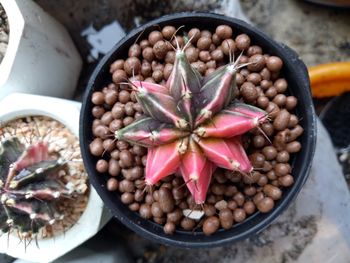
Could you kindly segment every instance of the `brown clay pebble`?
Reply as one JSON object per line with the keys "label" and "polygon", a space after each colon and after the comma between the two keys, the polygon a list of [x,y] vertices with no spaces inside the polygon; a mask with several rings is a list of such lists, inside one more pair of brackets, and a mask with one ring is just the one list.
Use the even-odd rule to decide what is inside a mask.
{"label": "brown clay pebble", "polygon": [[126,192],[121,195],[121,199],[122,203],[126,204],[130,204],[134,201],[134,197],[132,193]]}
{"label": "brown clay pebble", "polygon": [[246,213],[244,209],[240,208],[236,208],[233,212],[233,215],[234,221],[238,223],[244,221],[246,217]]}
{"label": "brown clay pebble", "polygon": [[[125,61],[124,65],[124,69],[126,73],[130,76],[136,75],[139,74],[139,73],[141,69],[141,63],[139,59],[135,57],[130,57]],[[125,79],[124,80],[125,82]]]}
{"label": "brown clay pebble", "polygon": [[202,30],[201,32],[201,36],[204,37],[211,38],[212,37],[212,33],[208,30]]}
{"label": "brown clay pebble", "polygon": [[262,198],[257,204],[257,207],[260,212],[265,213],[269,212],[273,209],[274,205],[274,202],[272,198],[268,197],[266,197]]}
{"label": "brown clay pebble", "polygon": [[92,109],[92,115],[96,118],[101,118],[105,112],[105,109],[101,106],[94,106]]}
{"label": "brown clay pebble", "polygon": [[212,41],[214,45],[219,46],[221,43],[222,39],[220,39],[220,38],[215,32],[212,36]]}
{"label": "brown clay pebble", "polygon": [[270,99],[274,99],[274,98],[277,94],[277,89],[273,86],[272,86],[265,91],[265,96],[269,98]]}
{"label": "brown clay pebble", "polygon": [[164,213],[163,214],[163,210],[161,208],[159,203],[158,202],[154,202],[151,206],[151,209],[153,217],[162,217]]}
{"label": "brown clay pebble", "polygon": [[112,139],[107,139],[103,141],[103,147],[106,152],[110,152],[114,150],[116,145],[115,146],[115,141]]}
{"label": "brown clay pebble", "polygon": [[135,186],[134,183],[126,179],[125,179],[119,182],[119,191],[122,192],[133,192],[135,190]]}
{"label": "brown clay pebble", "polygon": [[118,189],[118,183],[117,179],[113,178],[109,178],[107,182],[107,190],[110,191],[114,191]]}
{"label": "brown clay pebble", "polygon": [[230,39],[225,39],[221,44],[221,49],[226,56],[229,56],[229,54],[234,52],[236,49],[236,42],[235,44],[234,40]]}
{"label": "brown clay pebble", "polygon": [[118,69],[114,71],[112,77],[114,83],[118,84],[125,81],[127,78],[128,77],[125,71],[121,69]]}
{"label": "brown clay pebble", "polygon": [[131,204],[130,203],[129,208],[130,210],[135,212],[139,211],[140,205],[139,203],[135,202]]}
{"label": "brown clay pebble", "polygon": [[256,188],[253,186],[246,186],[244,189],[244,191],[245,195],[250,196],[254,196],[256,193]]}
{"label": "brown clay pebble", "polygon": [[182,210],[178,208],[176,208],[173,212],[167,213],[167,218],[168,222],[172,222],[177,223],[180,221],[183,216]]}
{"label": "brown clay pebble", "polygon": [[155,81],[156,82],[158,83],[162,81],[163,77],[163,71],[161,70],[156,70],[152,73],[152,77]]}
{"label": "brown clay pebble", "polygon": [[119,93],[118,99],[120,103],[126,104],[129,100],[130,102],[130,93],[126,90],[121,90]]}
{"label": "brown clay pebble", "polygon": [[191,230],[193,229],[195,225],[195,221],[189,218],[185,217],[181,220],[181,227],[186,230]]}
{"label": "brown clay pebble", "polygon": [[194,62],[198,60],[199,53],[198,49],[197,49],[193,47],[188,47],[185,51],[186,56],[188,60],[190,63]]}
{"label": "brown clay pebble", "polygon": [[[154,58],[154,56],[153,49],[151,47],[147,47],[142,51],[142,55],[145,60],[149,62],[152,62]],[[141,69],[141,74],[142,72],[142,67]],[[148,71],[148,68],[147,69]]]}
{"label": "brown clay pebble", "polygon": [[237,36],[235,40],[236,45],[239,50],[247,50],[249,48],[250,44],[250,39],[248,35],[244,34],[241,34]]}
{"label": "brown clay pebble", "polygon": [[142,202],[144,198],[144,191],[140,189],[138,189],[135,191],[134,198],[136,202]]}
{"label": "brown clay pebble", "polygon": [[290,135],[288,139],[289,142],[294,140],[296,139],[303,133],[304,129],[299,125],[296,126],[292,129],[290,131]]}
{"label": "brown clay pebble", "polygon": [[296,126],[299,122],[299,120],[297,116],[293,114],[291,114],[290,119],[288,125],[289,128],[292,128]]}
{"label": "brown clay pebble", "polygon": [[211,44],[211,39],[207,37],[203,37],[199,38],[197,42],[197,46],[199,49],[200,50],[208,50]]}
{"label": "brown clay pebble", "polygon": [[258,85],[261,82],[262,78],[261,80],[261,75],[257,73],[252,73],[247,76],[247,81],[253,83],[254,85]]}
{"label": "brown clay pebble", "polygon": [[120,173],[121,169],[118,161],[114,159],[110,159],[109,162],[108,173],[112,176],[118,176]]}
{"label": "brown clay pebble", "polygon": [[151,206],[148,204],[141,204],[139,211],[141,217],[145,219],[150,219],[152,216]]}
{"label": "brown clay pebble", "polygon": [[274,97],[273,102],[275,103],[280,107],[284,106],[286,104],[287,98],[284,94],[278,94]]}
{"label": "brown clay pebble", "polygon": [[224,208],[226,209],[222,209],[219,214],[219,217],[221,225],[224,229],[230,229],[232,227],[234,220],[233,221],[233,216],[232,211],[228,208]]}
{"label": "brown clay pebble", "polygon": [[263,187],[263,192],[268,196],[274,200],[278,200],[280,199],[282,195],[282,192],[278,187],[268,184]]}
{"label": "brown clay pebble", "polygon": [[153,31],[149,34],[148,39],[149,42],[151,46],[152,44],[152,46],[155,45],[156,42],[163,39],[163,36],[161,32],[157,31]]}
{"label": "brown clay pebble", "polygon": [[114,118],[113,117],[111,112],[109,111],[107,112],[105,112],[101,118],[102,125],[103,124],[107,126],[111,123]]}
{"label": "brown clay pebble", "polygon": [[260,85],[263,90],[266,90],[272,86],[272,82],[268,80],[265,80],[265,79],[261,81]]}
{"label": "brown clay pebble", "polygon": [[232,211],[238,207],[237,202],[233,200],[230,200],[228,203],[227,207],[232,210]]}
{"label": "brown clay pebble", "polygon": [[294,178],[289,174],[278,178],[278,181],[281,186],[287,187],[291,186],[294,182]]}
{"label": "brown clay pebble", "polygon": [[131,45],[128,52],[128,56],[131,57],[139,57],[141,54],[141,48],[138,44],[134,44],[132,45]]}
{"label": "brown clay pebble", "polygon": [[297,103],[297,98],[293,96],[288,96],[286,99],[285,108],[288,110],[292,110],[296,107]]}
{"label": "brown clay pebble", "polygon": [[162,30],[162,34],[165,39],[170,40],[173,35],[174,34],[176,30],[175,27],[171,26],[165,26]]}
{"label": "brown clay pebble", "polygon": [[255,153],[251,155],[250,154],[250,159],[252,163],[253,167],[258,168],[259,168],[263,167],[265,160],[265,156],[263,154],[259,153]]}
{"label": "brown clay pebble", "polygon": [[95,156],[101,156],[104,150],[103,145],[103,143],[101,139],[100,138],[96,138],[90,143],[89,147],[91,154]]}
{"label": "brown clay pebble", "polygon": [[93,104],[98,105],[102,105],[104,102],[104,98],[105,96],[103,92],[94,92],[92,95],[92,96],[91,100]]}
{"label": "brown clay pebble", "polygon": [[244,204],[245,198],[243,194],[239,192],[235,194],[233,198],[233,199],[237,204],[238,206],[242,206]]}
{"label": "brown clay pebble", "polygon": [[258,96],[258,94],[256,90],[255,85],[250,82],[246,82],[242,84],[241,89],[240,91],[242,96],[246,102],[252,102],[256,100]]}
{"label": "brown clay pebble", "polygon": [[216,208],[211,204],[205,204],[204,207],[204,212],[207,217],[212,216],[216,214]]}
{"label": "brown clay pebble", "polygon": [[290,153],[295,153],[300,151],[301,147],[301,146],[300,142],[296,141],[292,142],[291,142],[286,145],[286,151],[288,151]]}
{"label": "brown clay pebble", "polygon": [[263,193],[262,192],[258,192],[254,197],[253,200],[254,204],[256,205],[265,197]]}
{"label": "brown clay pebble", "polygon": [[257,100],[257,106],[263,109],[265,109],[269,104],[269,99],[267,97],[263,96],[259,96]]}
{"label": "brown clay pebble", "polygon": [[274,82],[274,86],[276,87],[278,93],[284,93],[287,89],[288,84],[287,84],[286,80],[281,78],[282,79],[278,79]]}
{"label": "brown clay pebble", "polygon": [[108,171],[108,162],[106,160],[102,159],[101,159],[97,161],[96,166],[96,170],[101,173],[104,173]]}
{"label": "brown clay pebble", "polygon": [[264,56],[260,55],[261,54],[257,54],[252,56],[249,58],[249,63],[253,63],[247,66],[248,70],[255,72],[261,71],[264,68],[265,64],[265,60]]}
{"label": "brown clay pebble", "polygon": [[159,204],[164,213],[170,213],[174,208],[174,200],[171,191],[167,188],[165,187],[161,187],[158,192],[159,194]]}
{"label": "brown clay pebble", "polygon": [[124,115],[125,114],[125,110],[124,107],[123,107],[120,105],[116,105],[118,104],[114,105],[114,106],[111,111],[113,118],[117,119],[121,119]]}
{"label": "brown clay pebble", "polygon": [[232,28],[226,25],[221,25],[217,27],[215,33],[220,39],[227,39],[232,37]]}
{"label": "brown clay pebble", "polygon": [[206,218],[203,224],[203,231],[205,235],[210,235],[216,232],[218,229],[220,225],[220,221],[219,221],[218,217],[214,216],[211,216]]}
{"label": "brown clay pebble", "polygon": [[277,150],[272,146],[267,146],[262,149],[262,153],[263,153],[267,161],[268,160],[272,160],[276,158],[277,154]]}
{"label": "brown clay pebble", "polygon": [[253,137],[253,144],[255,148],[260,148],[264,146],[265,144],[265,139],[263,135],[257,135]]}
{"label": "brown clay pebble", "polygon": [[206,70],[206,64],[204,62],[200,61],[196,61],[196,62],[191,63],[191,66],[196,69],[199,73],[204,74]]}
{"label": "brown clay pebble", "polygon": [[146,39],[144,39],[140,41],[140,46],[142,50],[147,47],[151,45],[150,44],[148,40]]}
{"label": "brown clay pebble", "polygon": [[249,47],[247,51],[247,54],[249,57],[257,54],[262,54],[262,50],[261,47],[260,47],[256,45],[253,45]]}
{"label": "brown clay pebble", "polygon": [[114,74],[113,73],[114,71],[118,69],[123,69],[124,65],[124,61],[123,59],[119,59],[115,61],[111,64],[110,69],[110,73]]}
{"label": "brown clay pebble", "polygon": [[176,228],[176,225],[172,222],[168,222],[164,225],[163,229],[165,234],[169,234],[170,235],[174,233]]}
{"label": "brown clay pebble", "polygon": [[248,201],[244,203],[243,208],[246,214],[249,215],[253,214],[254,213],[256,208],[254,203],[252,201]]}
{"label": "brown clay pebble", "polygon": [[118,92],[115,90],[109,90],[105,95],[105,102],[106,104],[111,106],[114,105],[118,98]]}
{"label": "brown clay pebble", "polygon": [[125,166],[130,168],[133,163],[133,157],[129,150],[124,150],[120,152],[120,159]]}
{"label": "brown clay pebble", "polygon": [[285,163],[289,161],[290,157],[289,153],[287,151],[283,150],[283,151],[278,152],[276,159],[277,162],[281,163]]}
{"label": "brown clay pebble", "polygon": [[273,123],[273,125],[275,129],[280,131],[285,130],[288,126],[288,125],[290,118],[290,114],[287,110],[283,109],[281,110],[280,110],[275,119]]}
{"label": "brown clay pebble", "polygon": [[261,175],[258,181],[257,180],[257,184],[260,186],[263,186],[267,184],[268,180],[267,176],[263,175]]}
{"label": "brown clay pebble", "polygon": [[224,56],[224,54],[222,50],[220,49],[215,49],[215,50],[211,52],[211,55],[212,59],[216,60],[214,61],[219,61],[223,60]]}
{"label": "brown clay pebble", "polygon": [[270,83],[269,81],[271,77],[271,74],[269,70],[265,67],[266,68],[263,68],[260,72],[260,74],[263,80],[268,81],[264,83]]}
{"label": "brown clay pebble", "polygon": [[163,59],[165,56],[167,52],[167,47],[166,43],[162,40],[157,41],[154,45],[153,48],[153,50],[154,54],[157,59]]}
{"label": "brown clay pebble", "polygon": [[134,118],[129,116],[125,117],[123,120],[123,124],[124,126],[128,126],[130,124],[134,121]]}
{"label": "brown clay pebble", "polygon": [[270,56],[266,61],[266,65],[269,70],[273,72],[277,72],[280,71],[283,65],[283,64],[282,60],[278,57],[274,56]]}
{"label": "brown clay pebble", "polygon": [[200,37],[201,35],[200,30],[197,28],[192,28],[188,33],[188,35],[189,39],[193,39],[191,41],[192,43],[196,43]]}

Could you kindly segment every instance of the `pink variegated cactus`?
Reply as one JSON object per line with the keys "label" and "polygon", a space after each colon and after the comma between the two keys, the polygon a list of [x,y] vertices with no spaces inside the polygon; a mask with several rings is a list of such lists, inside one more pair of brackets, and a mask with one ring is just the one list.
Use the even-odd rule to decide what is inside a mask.
{"label": "pink variegated cactus", "polygon": [[138,120],[115,133],[117,139],[140,145],[148,148],[145,184],[152,186],[165,177],[176,172],[180,172],[197,205],[204,203],[213,172],[218,167],[247,174],[251,172],[253,168],[240,141],[240,136],[254,128],[267,119],[267,113],[255,107],[241,103],[235,100],[236,82],[236,73],[238,69],[247,65],[239,65],[237,60],[218,69],[206,77],[202,77],[189,63],[182,48],[177,50],[173,70],[165,86],[139,81],[132,81],[132,87],[136,92],[137,101],[142,105],[146,117]]}
{"label": "pink variegated cactus", "polygon": [[66,164],[60,159],[54,159],[50,157],[48,149],[48,144],[40,141],[32,144],[26,148],[15,136],[8,139],[0,140],[0,231],[7,232],[16,231],[20,238],[24,240],[26,246],[26,242],[36,235],[42,227],[54,224],[55,222],[63,219],[63,215],[58,212],[55,205],[57,201],[65,197],[71,197],[71,193],[58,178],[58,172]]}

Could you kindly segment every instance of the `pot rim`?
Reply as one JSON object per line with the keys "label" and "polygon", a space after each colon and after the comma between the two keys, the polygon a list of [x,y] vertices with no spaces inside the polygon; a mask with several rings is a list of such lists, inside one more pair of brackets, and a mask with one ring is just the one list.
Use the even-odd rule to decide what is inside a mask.
{"label": "pot rim", "polygon": [[[134,29],[116,44],[112,50],[104,56],[95,69],[90,78],[83,100],[80,119],[80,144],[82,148],[82,155],[87,171],[94,186],[106,205],[119,220],[128,227],[137,233],[151,240],[168,245],[186,248],[200,248],[222,246],[246,238],[262,231],[274,221],[287,207],[300,191],[307,178],[310,171],[316,143],[316,117],[311,96],[309,80],[306,67],[295,52],[283,44],[279,44],[258,29],[250,25],[243,21],[233,18],[211,13],[195,12],[184,12],[164,16],[154,20]],[[90,97],[95,88],[98,89],[102,88],[94,85],[101,80],[103,74],[108,72],[109,66],[113,56],[119,49],[124,47],[128,41],[135,39],[141,32],[149,30],[158,25],[173,24],[182,24],[195,19],[195,25],[198,26],[198,20],[204,20],[204,22],[215,21],[219,24],[228,24],[238,31],[247,33],[252,38],[256,40],[257,44],[272,51],[280,56],[284,62],[284,71],[288,71],[291,75],[297,79],[297,91],[304,94],[292,93],[299,98],[298,110],[301,107],[303,112],[304,132],[303,136],[304,144],[301,151],[298,155],[303,154],[303,161],[297,177],[293,185],[287,189],[283,197],[274,208],[272,212],[266,214],[256,213],[243,222],[234,226],[232,229],[223,231],[226,235],[218,234],[219,231],[211,236],[207,237],[202,234],[192,233],[186,237],[180,235],[185,235],[185,231],[176,231],[174,235],[167,235],[163,234],[159,231],[160,225],[150,223],[146,227],[142,225],[146,220],[132,214],[125,210],[125,206],[121,204],[119,198],[111,198],[111,193],[106,190],[105,185],[101,178],[97,173],[90,160],[95,159],[90,155],[88,147],[89,133],[86,128],[90,116],[89,105],[91,104]],[[248,227],[243,227],[245,223],[250,224],[253,220],[257,220],[254,224]],[[232,231],[242,226],[244,231]],[[235,232],[235,235],[229,235],[230,232]],[[263,218],[258,221],[257,217]],[[213,27],[213,25],[209,25],[208,28]]]}

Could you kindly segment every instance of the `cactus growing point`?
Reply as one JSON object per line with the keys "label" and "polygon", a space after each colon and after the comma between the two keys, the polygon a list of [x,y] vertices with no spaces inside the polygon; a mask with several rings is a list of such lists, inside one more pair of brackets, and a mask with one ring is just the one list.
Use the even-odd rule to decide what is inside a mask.
{"label": "cactus growing point", "polygon": [[253,170],[252,166],[240,141],[240,136],[261,124],[267,119],[267,113],[255,107],[234,100],[236,89],[236,71],[247,64],[239,64],[239,59],[218,69],[204,78],[191,66],[182,50],[178,48],[176,52],[174,67],[165,86],[139,81],[131,82],[138,101],[142,106],[146,116],[122,129],[115,132],[115,138],[149,148],[146,167],[146,184],[153,185],[166,176],[179,170],[197,204],[204,203],[212,174],[217,167],[248,174]]}

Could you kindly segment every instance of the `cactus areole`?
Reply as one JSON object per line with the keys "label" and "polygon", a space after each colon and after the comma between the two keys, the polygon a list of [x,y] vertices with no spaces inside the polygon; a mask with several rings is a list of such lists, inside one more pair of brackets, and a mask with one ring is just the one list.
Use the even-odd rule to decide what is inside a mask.
{"label": "cactus areole", "polygon": [[236,73],[239,68],[246,66],[246,64],[239,64],[239,58],[218,69],[204,78],[189,63],[184,52],[186,46],[182,49],[178,48],[172,73],[164,86],[140,81],[133,81],[129,84],[136,93],[136,97],[144,110],[145,116],[122,129],[115,132],[116,138],[133,144],[137,144],[148,148],[145,180],[147,185],[152,186],[165,177],[176,172],[181,174],[196,203],[202,205],[205,201],[207,192],[213,172],[219,167],[244,174],[248,174],[254,170],[242,146],[240,136],[256,127],[267,119],[267,113],[256,107],[242,103],[234,99],[237,93],[236,78]]}
{"label": "cactus areole", "polygon": [[49,154],[47,142],[36,142],[27,147],[20,142],[16,137],[3,139],[0,144],[0,227],[3,232],[11,232],[13,229],[21,239],[30,240],[33,235],[37,234],[42,227],[49,225],[53,225],[55,222],[63,219],[63,215],[57,212],[55,206],[56,202],[64,197],[70,197],[72,193],[65,186],[58,178],[58,171],[64,168],[65,162],[60,159],[52,158]]}

